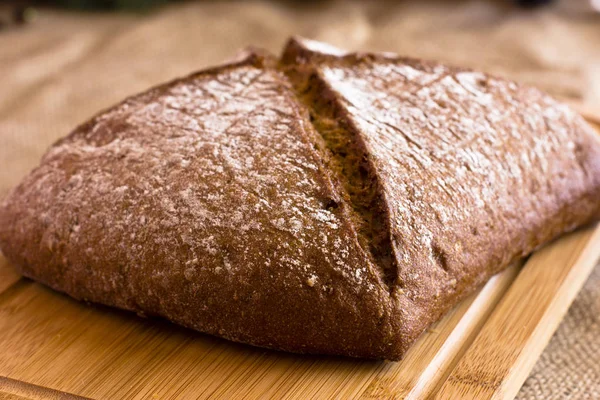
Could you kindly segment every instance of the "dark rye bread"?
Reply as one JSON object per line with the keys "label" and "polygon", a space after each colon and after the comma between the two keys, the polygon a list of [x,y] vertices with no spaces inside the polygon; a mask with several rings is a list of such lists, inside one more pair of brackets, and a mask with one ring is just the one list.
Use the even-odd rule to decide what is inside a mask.
{"label": "dark rye bread", "polygon": [[291,40],[280,63],[261,52],[251,52],[237,61],[154,88],[96,116],[50,148],[41,163],[0,205],[0,248],[23,274],[78,298],[166,318],[192,328],[229,339],[288,351],[399,359],[419,334],[445,311],[496,272],[555,237],[600,217],[600,146],[589,126],[575,113],[536,90],[474,72],[390,55],[348,54],[312,41]]}

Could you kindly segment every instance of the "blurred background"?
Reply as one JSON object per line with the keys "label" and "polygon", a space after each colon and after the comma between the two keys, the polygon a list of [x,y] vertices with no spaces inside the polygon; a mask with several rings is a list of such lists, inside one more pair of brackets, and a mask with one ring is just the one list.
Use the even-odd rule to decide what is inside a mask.
{"label": "blurred background", "polygon": [[[298,34],[350,49],[392,51],[416,57],[435,59],[488,71],[541,87],[557,97],[600,111],[600,14],[591,0],[527,1],[523,0],[417,1],[271,1],[77,0],[0,1],[0,135],[4,136],[0,144],[12,150],[0,156],[10,168],[0,169],[0,193],[17,183],[39,158],[49,144],[98,111],[127,96],[153,85],[227,59],[239,49],[251,44],[277,53],[289,35]],[[24,151],[33,158],[23,157]]]}
{"label": "blurred background", "polygon": [[[46,0],[35,2],[21,0],[0,2],[0,75],[3,81],[0,96],[0,133],[16,137],[19,146],[27,144],[38,157],[51,142],[94,113],[126,96],[161,82],[227,59],[239,49],[251,44],[277,53],[288,36],[298,34],[350,49],[392,51],[416,57],[435,59],[488,71],[541,87],[556,96],[600,110],[600,16],[591,0],[521,1],[511,0],[429,1],[265,1],[73,0]],[[0,192],[18,181],[32,166],[16,152],[8,155],[12,170],[0,172]],[[46,132],[40,138],[40,127]]]}
{"label": "blurred background", "polygon": [[[266,1],[70,0],[0,1],[0,197],[34,167],[49,145],[100,110],[132,94],[159,83],[225,60],[247,45],[260,46],[277,54],[289,35],[297,34],[354,50],[388,51],[472,67],[535,85],[583,109],[600,114],[600,1],[583,0],[529,1],[504,0],[422,1]],[[596,398],[593,393],[600,395],[600,371],[598,360],[600,349],[600,271],[598,267],[523,388],[519,398]]]}

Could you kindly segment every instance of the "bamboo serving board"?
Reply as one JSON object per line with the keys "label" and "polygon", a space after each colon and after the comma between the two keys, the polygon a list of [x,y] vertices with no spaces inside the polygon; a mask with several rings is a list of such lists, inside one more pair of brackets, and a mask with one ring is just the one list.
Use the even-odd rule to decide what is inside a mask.
{"label": "bamboo serving board", "polygon": [[17,275],[4,259],[0,258],[0,399],[67,399],[84,397],[98,399],[255,399],[262,398],[289,399],[403,398],[474,399],[509,399],[514,397],[600,256],[600,226],[590,226],[563,237],[533,254],[525,264],[516,264],[494,277],[480,290],[461,303],[425,333],[401,362],[369,361],[337,357],[303,356],[259,349],[200,334],[163,321],[139,318],[132,314],[96,305],[80,303]]}

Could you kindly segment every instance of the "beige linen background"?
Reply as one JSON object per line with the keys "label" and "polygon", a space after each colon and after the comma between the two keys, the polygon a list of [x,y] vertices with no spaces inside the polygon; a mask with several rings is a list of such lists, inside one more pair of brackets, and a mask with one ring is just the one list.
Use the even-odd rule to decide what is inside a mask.
{"label": "beige linen background", "polygon": [[[507,1],[323,2],[271,2],[263,1],[182,3],[140,16],[117,14],[82,14],[43,10],[34,25],[0,32],[0,197],[33,167],[50,144],[102,108],[149,86],[215,63],[232,56],[239,47],[254,43],[276,53],[290,34],[298,34],[354,49],[386,50],[413,56],[437,59],[478,68],[539,86],[556,95],[600,112],[600,15],[582,12],[577,1],[560,1],[555,7],[532,11],[516,9]],[[517,397],[523,399],[600,399],[600,269],[598,265]]]}

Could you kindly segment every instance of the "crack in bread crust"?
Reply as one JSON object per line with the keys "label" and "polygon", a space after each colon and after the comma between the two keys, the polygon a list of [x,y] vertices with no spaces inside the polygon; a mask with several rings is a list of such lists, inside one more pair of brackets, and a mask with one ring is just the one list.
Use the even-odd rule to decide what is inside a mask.
{"label": "crack in bread crust", "polygon": [[[392,252],[389,218],[378,177],[364,143],[354,127],[350,126],[348,118],[344,117],[344,111],[323,79],[308,65],[282,66],[295,90],[299,101],[308,108],[311,122],[315,130],[320,136],[316,144],[317,149],[321,154],[330,171],[338,181],[344,200],[349,206],[352,221],[358,234],[360,245],[379,269],[382,281],[391,293],[397,282],[397,264]],[[337,204],[331,204],[327,207],[337,207]]]}

